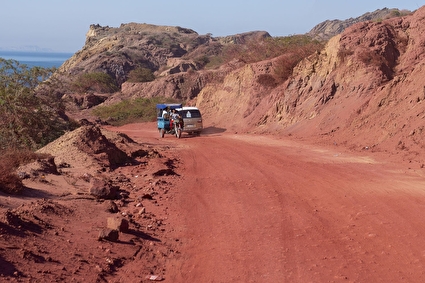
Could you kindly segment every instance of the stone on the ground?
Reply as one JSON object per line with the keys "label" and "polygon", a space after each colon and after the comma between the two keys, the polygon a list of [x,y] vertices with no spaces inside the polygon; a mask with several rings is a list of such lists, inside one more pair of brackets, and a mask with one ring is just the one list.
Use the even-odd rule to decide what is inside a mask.
{"label": "stone on the ground", "polygon": [[90,185],[89,193],[97,198],[102,199],[114,199],[117,197],[118,187],[112,185],[111,183],[99,178],[92,178],[90,181]]}
{"label": "stone on the ground", "polygon": [[104,228],[99,231],[98,241],[105,240],[114,242],[118,241],[119,235],[119,231],[115,229]]}
{"label": "stone on the ground", "polygon": [[117,213],[119,211],[118,206],[114,201],[110,200],[105,202],[105,210],[108,212],[113,213]]}
{"label": "stone on the ground", "polygon": [[112,229],[118,230],[120,232],[127,233],[129,229],[129,224],[128,220],[119,216],[115,216],[117,217],[108,217],[107,220],[107,228]]}

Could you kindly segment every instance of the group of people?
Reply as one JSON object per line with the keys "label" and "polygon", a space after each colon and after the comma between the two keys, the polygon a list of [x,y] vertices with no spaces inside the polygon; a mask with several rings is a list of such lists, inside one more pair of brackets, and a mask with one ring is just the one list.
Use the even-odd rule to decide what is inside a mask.
{"label": "group of people", "polygon": [[176,110],[175,109],[171,109],[171,111],[169,107],[168,107],[164,109],[162,113],[162,117],[165,119],[176,119],[180,116]]}
{"label": "group of people", "polygon": [[180,119],[181,117],[177,111],[176,109],[171,109],[171,111],[169,107],[168,107],[163,110],[162,117],[165,119],[170,119],[170,128],[172,128],[173,121]]}

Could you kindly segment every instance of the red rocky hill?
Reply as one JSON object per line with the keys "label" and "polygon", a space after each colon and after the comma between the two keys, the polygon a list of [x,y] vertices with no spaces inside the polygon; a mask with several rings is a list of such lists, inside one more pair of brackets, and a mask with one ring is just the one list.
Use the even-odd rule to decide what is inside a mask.
{"label": "red rocky hill", "polygon": [[274,60],[247,65],[229,74],[222,84],[209,85],[200,92],[196,103],[204,112],[207,120],[217,126],[234,130],[287,135],[341,145],[358,150],[365,149],[400,153],[408,160],[423,164],[424,137],[425,95],[423,76],[425,60],[424,53],[424,44],[425,8],[421,8],[411,15],[380,21],[368,21],[355,24],[330,40],[322,51],[307,58],[297,65],[291,78],[277,88],[267,88],[257,82],[260,75],[271,72],[278,61]]}

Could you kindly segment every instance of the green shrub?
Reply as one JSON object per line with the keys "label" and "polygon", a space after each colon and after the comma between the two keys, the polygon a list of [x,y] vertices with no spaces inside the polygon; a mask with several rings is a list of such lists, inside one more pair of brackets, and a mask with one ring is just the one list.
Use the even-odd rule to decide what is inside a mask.
{"label": "green shrub", "polygon": [[218,67],[222,65],[224,63],[224,59],[223,56],[210,56],[212,57],[208,57],[208,63],[206,63],[205,68],[209,69],[213,69]]}
{"label": "green shrub", "polygon": [[153,98],[138,98],[129,100],[125,100],[118,103],[106,106],[99,106],[93,109],[92,112],[93,114],[103,120],[106,120],[113,125],[121,125],[129,123],[140,122],[148,122],[153,121],[157,118],[156,105],[158,103],[177,103],[176,100],[169,98],[163,98],[155,97]]}
{"label": "green shrub", "polygon": [[78,92],[83,93],[90,91],[95,91],[101,93],[112,93],[118,91],[119,89],[114,80],[110,75],[102,72],[94,72],[90,73],[85,73],[80,75],[73,84],[73,90]]}
{"label": "green shrub", "polygon": [[147,68],[141,67],[139,67],[129,72],[127,81],[132,82],[147,82],[154,81],[155,79],[155,77],[151,70]]}
{"label": "green shrub", "polygon": [[195,58],[195,62],[201,65],[202,66],[204,66],[208,64],[209,62],[210,64],[210,58],[206,55],[202,55],[204,56],[201,56],[197,58]]}
{"label": "green shrub", "polygon": [[57,138],[70,126],[69,122],[59,118],[60,114],[64,112],[64,107],[60,98],[56,93],[57,86],[54,78],[50,77],[54,69],[47,69],[35,67],[29,68],[14,60],[5,60],[0,57],[0,150],[5,150],[9,148],[18,148],[37,149]]}

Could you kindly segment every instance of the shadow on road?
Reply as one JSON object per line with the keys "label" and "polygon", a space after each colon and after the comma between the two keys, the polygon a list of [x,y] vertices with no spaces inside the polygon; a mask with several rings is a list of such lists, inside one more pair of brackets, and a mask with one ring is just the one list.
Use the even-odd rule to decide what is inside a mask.
{"label": "shadow on road", "polygon": [[228,129],[223,128],[213,127],[208,127],[204,128],[201,134],[202,135],[208,135],[219,134],[224,132]]}
{"label": "shadow on road", "polygon": [[158,242],[160,242],[161,241],[157,238],[151,236],[141,231],[130,229],[129,228],[128,234],[131,234],[137,237],[142,239],[147,240]]}
{"label": "shadow on road", "polygon": [[13,276],[13,274],[17,271],[14,265],[11,263],[7,261],[0,256],[0,269],[2,276]]}

